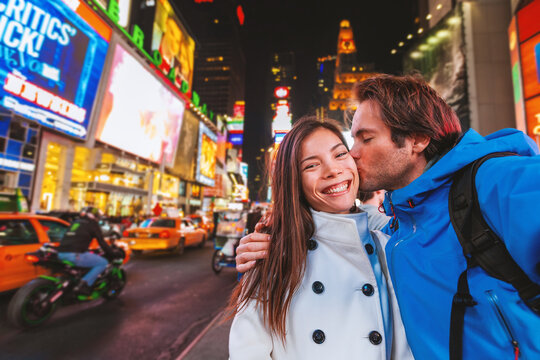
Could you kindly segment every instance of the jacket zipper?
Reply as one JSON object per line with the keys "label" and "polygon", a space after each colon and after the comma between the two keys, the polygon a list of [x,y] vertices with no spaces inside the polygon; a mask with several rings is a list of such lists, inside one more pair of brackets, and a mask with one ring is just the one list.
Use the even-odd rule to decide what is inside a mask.
{"label": "jacket zipper", "polygon": [[486,293],[489,301],[492,305],[495,311],[500,324],[506,333],[512,345],[514,350],[515,360],[519,358],[520,354],[520,350],[518,341],[514,336],[509,324],[505,317],[504,313],[503,313],[501,308],[497,297],[492,290],[488,290],[484,293]]}

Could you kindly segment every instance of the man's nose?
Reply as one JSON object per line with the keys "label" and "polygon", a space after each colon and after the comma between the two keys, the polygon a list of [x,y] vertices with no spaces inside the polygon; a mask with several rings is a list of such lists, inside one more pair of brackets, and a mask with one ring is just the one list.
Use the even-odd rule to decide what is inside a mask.
{"label": "man's nose", "polygon": [[349,152],[352,157],[356,159],[360,157],[360,146],[354,143]]}

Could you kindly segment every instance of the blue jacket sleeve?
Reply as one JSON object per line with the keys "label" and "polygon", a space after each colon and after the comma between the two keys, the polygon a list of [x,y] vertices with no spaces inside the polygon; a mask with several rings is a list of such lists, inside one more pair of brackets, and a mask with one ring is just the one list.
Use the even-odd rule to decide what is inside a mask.
{"label": "blue jacket sleeve", "polygon": [[505,243],[512,257],[535,283],[540,283],[540,156],[510,156],[488,160],[480,167],[476,176],[476,185],[479,201],[483,216],[488,224]]}

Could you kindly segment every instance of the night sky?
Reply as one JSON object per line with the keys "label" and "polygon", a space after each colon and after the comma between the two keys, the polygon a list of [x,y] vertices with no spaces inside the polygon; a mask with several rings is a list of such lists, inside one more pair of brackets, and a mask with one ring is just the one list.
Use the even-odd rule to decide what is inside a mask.
{"label": "night sky", "polygon": [[[307,114],[313,114],[315,110],[317,89],[317,58],[337,54],[337,39],[340,22],[345,19],[349,20],[353,29],[358,55],[359,62],[374,64],[376,72],[401,73],[401,59],[399,55],[390,55],[391,48],[397,48],[398,42],[405,41],[408,33],[415,33],[417,27],[414,23],[414,18],[417,14],[417,0],[354,0],[344,1],[298,0],[213,0],[213,4],[194,4],[193,0],[176,0],[178,7],[188,9],[191,13],[204,12],[208,15],[212,6],[215,8],[226,1],[230,1],[234,4],[242,4],[245,15],[245,23],[241,30],[241,36],[246,59],[246,83],[245,94],[246,108],[244,128],[244,160],[250,164],[250,179],[253,172],[253,157],[259,153],[259,148],[272,145],[271,133],[267,110],[269,105],[268,100],[274,85],[269,82],[270,61],[273,52],[291,51],[295,53],[297,79],[291,94],[291,102],[293,109],[293,120]],[[193,30],[201,28],[202,24],[188,15]]]}
{"label": "night sky", "polygon": [[390,51],[399,41],[404,40],[409,31],[414,31],[413,21],[416,11],[416,1],[406,0],[390,0],[370,1],[362,0],[348,1],[278,0],[276,1],[248,1],[245,6],[247,35],[246,53],[249,59],[254,55],[260,65],[252,75],[261,74],[258,80],[248,78],[247,86],[252,87],[251,83],[261,84],[262,78],[268,71],[265,59],[260,59],[261,55],[265,56],[274,51],[295,51],[297,65],[297,87],[294,91],[295,95],[295,115],[300,116],[313,110],[313,97],[317,89],[316,58],[336,54],[337,38],[341,20],[346,19],[350,21],[354,32],[360,62],[374,63],[377,71],[395,73],[400,71],[401,59],[397,56],[391,56]]}

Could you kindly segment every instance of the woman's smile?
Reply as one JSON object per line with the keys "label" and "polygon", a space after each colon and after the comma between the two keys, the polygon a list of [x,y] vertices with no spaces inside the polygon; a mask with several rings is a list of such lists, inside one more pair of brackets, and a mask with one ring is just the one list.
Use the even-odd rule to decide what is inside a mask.
{"label": "woman's smile", "polygon": [[323,193],[327,195],[331,195],[338,196],[343,194],[349,191],[351,182],[351,180],[347,180],[337,184],[329,186],[322,190],[322,194]]}

